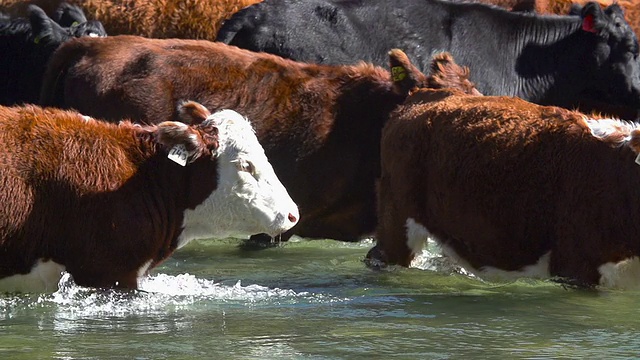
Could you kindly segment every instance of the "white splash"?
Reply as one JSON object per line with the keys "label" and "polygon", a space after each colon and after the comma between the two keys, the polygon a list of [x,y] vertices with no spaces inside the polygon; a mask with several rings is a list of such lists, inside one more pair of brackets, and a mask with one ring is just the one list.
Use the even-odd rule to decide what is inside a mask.
{"label": "white splash", "polygon": [[437,245],[436,241],[430,237],[421,252],[417,253],[410,265],[410,267],[424,270],[428,270],[446,274],[459,274],[471,277],[476,277],[474,274],[463,267],[454,259],[448,256],[444,255],[441,247]]}
{"label": "white splash", "polygon": [[97,289],[78,286],[66,271],[58,284],[58,291],[52,294],[44,294],[37,297],[32,306],[55,307],[57,316],[69,319],[95,317],[121,317],[133,315],[163,314],[170,312],[199,309],[213,306],[258,307],[334,302],[345,301],[328,295],[302,291],[298,292],[290,289],[271,288],[255,284],[244,286],[240,280],[231,285],[200,278],[190,274],[171,275],[159,274],[146,277],[139,281],[139,291],[128,291],[109,289]]}

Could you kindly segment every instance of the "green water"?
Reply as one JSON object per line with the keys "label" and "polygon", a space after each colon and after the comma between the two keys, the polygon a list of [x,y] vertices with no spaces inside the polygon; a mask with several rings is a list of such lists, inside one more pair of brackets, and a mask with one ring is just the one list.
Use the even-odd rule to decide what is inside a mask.
{"label": "green water", "polygon": [[551,282],[523,281],[501,284],[486,283],[463,275],[415,268],[371,271],[360,262],[372,244],[350,244],[331,241],[295,241],[278,248],[251,252],[240,250],[237,241],[194,241],[169,259],[140,284],[143,291],[127,292],[81,288],[64,278],[58,293],[0,296],[0,359],[376,359],[380,358],[411,359],[617,359],[640,358],[638,291],[590,291],[567,289]]}

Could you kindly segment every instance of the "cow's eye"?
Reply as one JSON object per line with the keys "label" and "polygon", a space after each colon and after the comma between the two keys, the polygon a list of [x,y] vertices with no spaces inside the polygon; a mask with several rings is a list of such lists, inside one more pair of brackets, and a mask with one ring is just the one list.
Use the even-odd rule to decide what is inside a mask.
{"label": "cow's eye", "polygon": [[243,160],[239,162],[239,170],[250,173],[251,175],[255,175],[255,168],[252,162],[245,160]]}

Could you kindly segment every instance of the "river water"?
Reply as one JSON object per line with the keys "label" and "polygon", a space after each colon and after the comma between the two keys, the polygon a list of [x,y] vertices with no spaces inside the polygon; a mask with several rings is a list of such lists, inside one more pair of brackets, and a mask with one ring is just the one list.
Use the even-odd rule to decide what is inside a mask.
{"label": "river water", "polygon": [[77,286],[69,276],[64,276],[56,293],[48,294],[0,295],[0,359],[406,359],[617,359],[640,358],[640,291],[593,291],[569,289],[552,282],[525,280],[507,283],[489,283],[458,273],[439,261],[432,249],[424,253],[412,269],[396,268],[379,271],[367,270],[362,261],[372,242],[352,244],[333,241],[294,239],[284,246],[258,251],[241,250],[237,240],[196,240],[180,250],[141,282],[139,292],[89,289]]}

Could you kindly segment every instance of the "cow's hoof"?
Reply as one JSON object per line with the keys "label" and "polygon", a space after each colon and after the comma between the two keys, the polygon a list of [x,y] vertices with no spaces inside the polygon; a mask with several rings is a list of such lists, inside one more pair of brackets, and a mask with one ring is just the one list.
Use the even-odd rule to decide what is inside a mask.
{"label": "cow's hoof", "polygon": [[380,270],[386,268],[388,265],[387,259],[384,251],[381,250],[376,246],[369,250],[363,261],[366,266],[374,270]]}
{"label": "cow's hoof", "polygon": [[239,246],[242,250],[253,251],[266,249],[280,246],[283,242],[277,237],[272,237],[266,234],[260,234],[252,236],[248,239],[242,242]]}

